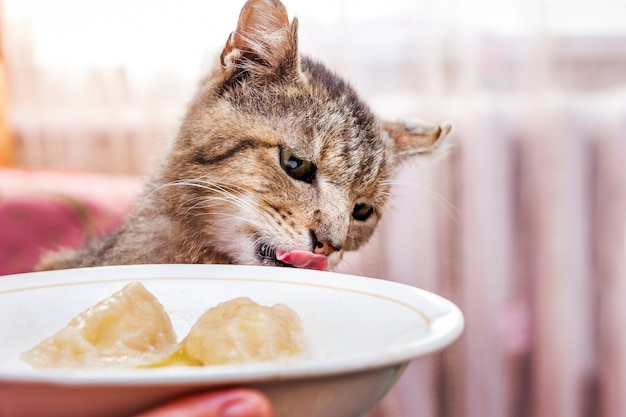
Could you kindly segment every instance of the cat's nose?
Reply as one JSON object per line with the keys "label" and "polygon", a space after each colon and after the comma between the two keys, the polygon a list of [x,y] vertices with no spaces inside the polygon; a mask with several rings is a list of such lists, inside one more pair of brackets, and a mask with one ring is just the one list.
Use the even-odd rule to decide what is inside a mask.
{"label": "cat's nose", "polygon": [[313,253],[327,256],[334,252],[335,250],[332,245],[325,241],[321,240],[322,241],[315,241],[313,251]]}
{"label": "cat's nose", "polygon": [[317,233],[311,228],[310,234],[313,245],[313,253],[315,254],[327,256],[336,251],[341,251],[341,244],[337,244],[333,245],[332,240],[327,238],[325,233],[323,237],[321,233]]}

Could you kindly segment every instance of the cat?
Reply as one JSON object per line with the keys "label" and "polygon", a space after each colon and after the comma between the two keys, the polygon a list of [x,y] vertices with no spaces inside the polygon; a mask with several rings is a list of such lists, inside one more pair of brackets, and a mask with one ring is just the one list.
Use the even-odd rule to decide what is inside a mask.
{"label": "cat", "polygon": [[428,154],[441,147],[450,135],[451,125],[420,122],[390,122],[377,118],[350,85],[320,63],[299,53],[297,35],[298,19],[289,20],[284,4],[277,0],[250,0],[242,7],[236,30],[230,35],[215,67],[201,80],[176,136],[149,177],[143,193],[119,229],[107,237],[77,250],[66,249],[46,255],[36,269],[43,270],[105,265],[160,263],[196,263],[286,266],[323,270],[335,268],[346,251],[356,250],[369,240],[388,205],[391,183],[400,163],[417,155]]}

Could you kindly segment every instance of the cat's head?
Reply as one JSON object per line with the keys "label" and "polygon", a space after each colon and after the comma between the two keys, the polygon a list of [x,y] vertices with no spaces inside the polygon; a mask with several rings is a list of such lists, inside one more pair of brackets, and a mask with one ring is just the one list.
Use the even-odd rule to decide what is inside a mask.
{"label": "cat's head", "polygon": [[236,31],[231,34],[220,57],[220,62],[202,82],[185,118],[161,174],[164,208],[186,235],[184,251],[199,254],[203,258],[190,260],[260,265],[286,265],[319,269],[334,268],[345,251],[355,250],[369,240],[388,204],[390,184],[399,162],[415,155],[430,152],[441,144],[451,127],[417,122],[411,124],[380,121],[362,101],[350,86],[319,63],[299,55],[297,37],[297,19],[290,23],[284,6],[277,0],[249,0],[242,10]]}

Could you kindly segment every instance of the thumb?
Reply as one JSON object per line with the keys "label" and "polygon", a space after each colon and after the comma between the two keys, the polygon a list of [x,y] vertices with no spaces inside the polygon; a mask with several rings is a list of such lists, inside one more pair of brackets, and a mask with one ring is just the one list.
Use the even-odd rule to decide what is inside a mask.
{"label": "thumb", "polygon": [[134,416],[137,417],[272,417],[272,411],[270,402],[263,394],[257,391],[249,389],[233,389],[228,391],[214,392],[194,395],[177,400],[144,413]]}

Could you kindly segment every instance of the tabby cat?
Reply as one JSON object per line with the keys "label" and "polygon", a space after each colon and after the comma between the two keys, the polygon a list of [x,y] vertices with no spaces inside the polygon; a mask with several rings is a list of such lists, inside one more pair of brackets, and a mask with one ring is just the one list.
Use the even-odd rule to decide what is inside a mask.
{"label": "tabby cat", "polygon": [[439,147],[451,131],[448,124],[390,122],[379,120],[361,100],[350,86],[318,62],[298,54],[297,18],[290,23],[284,6],[277,0],[249,0],[242,9],[236,31],[231,34],[215,67],[201,82],[177,134],[150,177],[144,192],[122,226],[109,237],[78,250],[63,250],[46,256],[37,269],[54,269],[100,265],[154,263],[220,263],[301,267],[321,270],[335,267],[344,253],[361,247],[371,236],[388,204],[391,180],[399,163],[414,155],[428,153]]}

